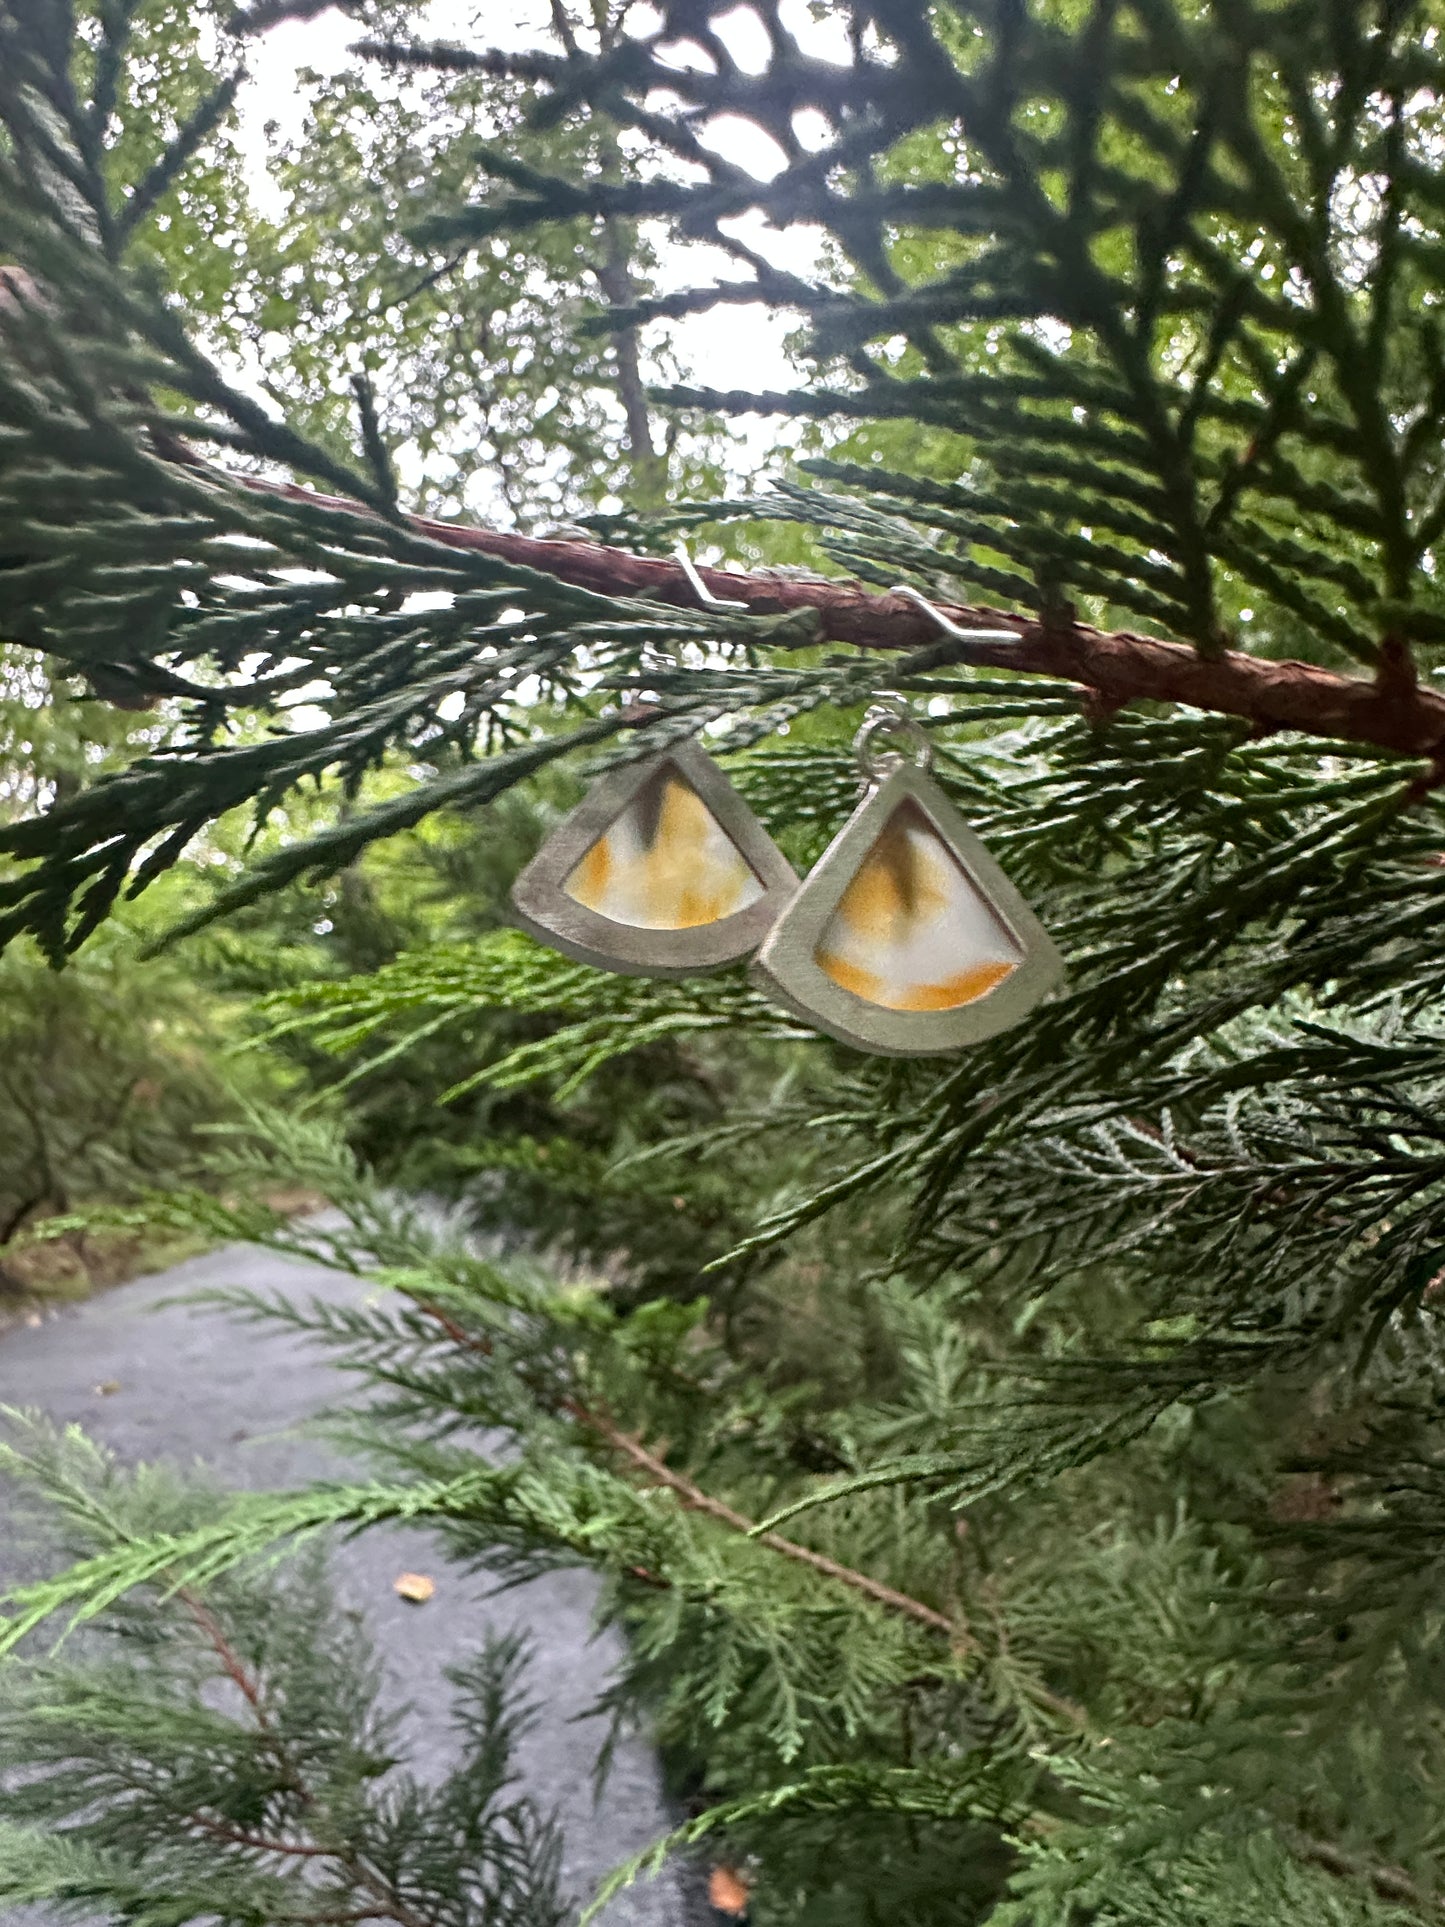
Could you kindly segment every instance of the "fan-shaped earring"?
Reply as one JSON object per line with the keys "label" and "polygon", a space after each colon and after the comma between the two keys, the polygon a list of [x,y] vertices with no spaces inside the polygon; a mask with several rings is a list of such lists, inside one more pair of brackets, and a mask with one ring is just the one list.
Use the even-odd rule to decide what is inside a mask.
{"label": "fan-shaped earring", "polygon": [[[906,1056],[945,1053],[1016,1025],[1063,979],[1063,962],[1041,924],[929,773],[934,753],[925,732],[905,713],[882,707],[870,710],[854,746],[867,793],[850,821],[839,833],[774,926],[753,966],[763,988],[806,1022],[868,1052]],[[906,743],[912,756],[879,749],[889,737]]]}
{"label": "fan-shaped earring", "polygon": [[516,920],[528,933],[576,960],[624,975],[669,977],[716,969],[754,952],[799,882],[787,861],[715,762],[691,740],[603,776],[516,880],[511,893]]}

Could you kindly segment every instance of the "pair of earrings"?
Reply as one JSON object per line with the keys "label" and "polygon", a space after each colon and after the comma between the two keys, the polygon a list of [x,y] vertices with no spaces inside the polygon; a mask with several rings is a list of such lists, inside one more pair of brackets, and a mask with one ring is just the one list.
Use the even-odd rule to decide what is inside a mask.
{"label": "pair of earrings", "polygon": [[883,706],[869,711],[854,746],[866,791],[856,811],[803,883],[716,763],[691,740],[604,776],[516,881],[512,899],[520,926],[573,959],[626,975],[669,977],[714,969],[755,952],[754,972],[770,995],[809,1024],[865,1051],[902,1056],[941,1054],[996,1034],[1021,1020],[1063,977],[1062,961],[1041,924],[930,775],[933,746],[906,712]]}

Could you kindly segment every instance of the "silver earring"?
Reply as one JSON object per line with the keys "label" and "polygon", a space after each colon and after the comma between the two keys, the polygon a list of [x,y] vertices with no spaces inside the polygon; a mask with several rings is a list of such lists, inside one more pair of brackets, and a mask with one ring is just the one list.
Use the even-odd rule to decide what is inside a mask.
{"label": "silver earring", "polygon": [[[717,764],[690,739],[656,755],[604,774],[515,881],[511,894],[516,923],[538,940],[583,963],[627,976],[679,977],[723,967],[755,952],[799,882],[790,865]],[[677,554],[703,606],[738,607],[712,595],[681,544]]]}
{"label": "silver earring", "polygon": [[899,707],[870,709],[854,745],[866,795],[777,921],[753,966],[764,990],[807,1023],[865,1051],[901,1056],[942,1054],[984,1039],[1017,1024],[1063,979],[1063,962],[1043,927],[930,774],[934,750],[923,729]]}
{"label": "silver earring", "polygon": [[799,882],[790,865],[716,763],[689,739],[651,758],[604,774],[516,880],[511,893],[516,922],[540,941],[581,962],[625,975],[670,977],[717,969],[755,951]]}

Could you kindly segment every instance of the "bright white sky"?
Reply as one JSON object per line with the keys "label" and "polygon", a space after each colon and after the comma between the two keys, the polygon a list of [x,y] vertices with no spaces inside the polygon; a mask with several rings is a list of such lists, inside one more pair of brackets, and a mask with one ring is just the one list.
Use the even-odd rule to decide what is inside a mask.
{"label": "bright white sky", "polygon": [[[333,9],[311,20],[285,23],[262,37],[249,54],[251,77],[239,101],[242,139],[251,158],[252,188],[263,207],[272,193],[266,178],[267,123],[274,121],[283,140],[301,134],[306,103],[295,76],[301,67],[331,74],[352,63],[347,48],[363,34],[355,20]],[[673,331],[684,363],[698,380],[716,388],[786,388],[796,385],[797,375],[784,354],[783,338],[795,321],[755,308],[725,308],[709,315],[690,318]],[[546,0],[432,0],[418,38],[452,40],[462,44],[522,47],[546,44]],[[711,141],[731,159],[765,178],[777,169],[780,157],[770,141],[742,122],[716,126]],[[755,16],[743,6],[717,23],[740,65],[755,69],[766,60],[766,40]],[[790,235],[784,247],[760,225],[737,224],[737,232],[795,271],[808,274],[815,257],[805,236]],[[846,59],[846,48],[809,16],[803,0],[790,0],[783,10],[790,26],[818,54]],[[777,424],[740,423],[748,454],[762,453]],[[678,264],[677,284],[689,284],[706,271],[704,254],[694,248]],[[737,266],[720,257],[715,267],[725,275],[737,276]]]}

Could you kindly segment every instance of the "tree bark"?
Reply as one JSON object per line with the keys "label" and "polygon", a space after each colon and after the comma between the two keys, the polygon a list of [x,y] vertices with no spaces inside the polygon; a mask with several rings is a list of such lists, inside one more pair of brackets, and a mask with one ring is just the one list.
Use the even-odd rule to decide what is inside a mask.
{"label": "tree bark", "polygon": [[[1206,658],[1191,646],[1126,631],[1109,632],[1075,621],[1055,624],[984,606],[943,604],[939,613],[961,629],[1012,630],[1014,641],[963,638],[954,643],[953,660],[975,666],[1012,670],[1075,683],[1110,711],[1138,699],[1182,704],[1247,720],[1260,734],[1284,730],[1377,748],[1445,765],[1445,698],[1403,675],[1364,680],[1298,661],[1274,661],[1231,650]],[[928,613],[899,595],[873,593],[854,581],[796,578],[765,570],[746,574],[702,567],[698,572],[713,595],[741,603],[754,615],[816,610],[819,640],[910,653],[944,637]],[[642,597],[679,606],[696,606],[698,598],[678,562],[575,540],[554,541],[412,516],[409,527],[450,547],[481,551],[607,596]],[[343,498],[248,477],[234,477],[235,484],[364,515],[371,512]]]}
{"label": "tree bark", "polygon": [[[1445,697],[1422,687],[1387,637],[1379,677],[1369,681],[1298,661],[1274,661],[1229,650],[1206,658],[1189,645],[1126,631],[1107,632],[1077,621],[1049,622],[983,606],[941,605],[941,614],[962,630],[1011,630],[1013,641],[959,639],[952,660],[1068,681],[1081,687],[1105,713],[1139,699],[1181,704],[1246,720],[1259,734],[1285,730],[1429,760],[1431,781],[1445,776]],[[856,581],[792,578],[764,570],[746,574],[703,568],[699,572],[712,594],[742,603],[756,615],[816,610],[819,639],[884,650],[913,652],[944,634],[927,613],[900,596],[873,594]],[[580,541],[555,541],[408,516],[408,527],[448,546],[482,551],[608,596],[645,597],[681,606],[697,604],[690,579],[678,563]],[[372,511],[351,500],[248,476],[227,476],[226,483],[366,516]],[[7,307],[37,299],[35,285],[23,269],[0,269],[0,335]],[[161,452],[201,466],[193,452],[173,442]]]}

